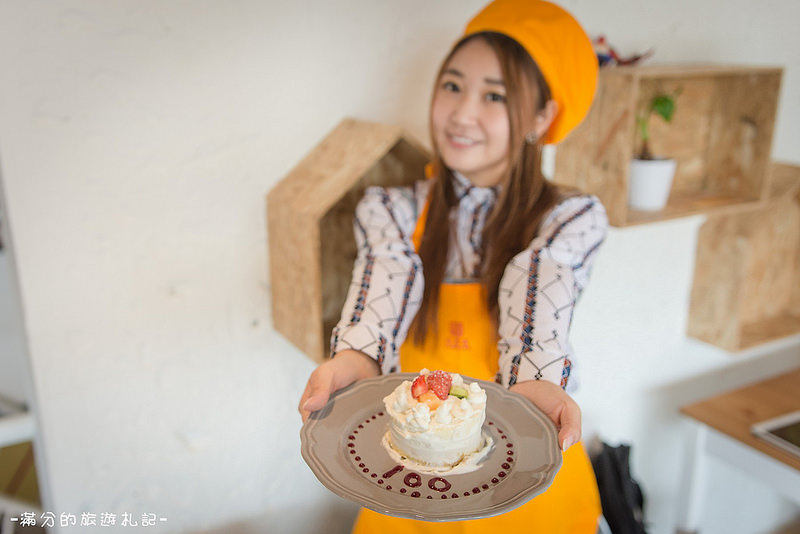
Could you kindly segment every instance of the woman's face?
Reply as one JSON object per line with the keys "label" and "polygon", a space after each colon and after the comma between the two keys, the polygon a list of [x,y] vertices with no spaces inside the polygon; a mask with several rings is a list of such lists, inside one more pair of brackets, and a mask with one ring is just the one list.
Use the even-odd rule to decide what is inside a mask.
{"label": "woman's face", "polygon": [[506,105],[506,90],[499,61],[494,52],[487,43],[479,38],[467,42],[454,54],[446,66],[436,86],[431,109],[431,123],[433,136],[443,161],[449,168],[462,174],[475,186],[488,187],[497,185],[506,171],[508,164],[510,130],[508,113]]}

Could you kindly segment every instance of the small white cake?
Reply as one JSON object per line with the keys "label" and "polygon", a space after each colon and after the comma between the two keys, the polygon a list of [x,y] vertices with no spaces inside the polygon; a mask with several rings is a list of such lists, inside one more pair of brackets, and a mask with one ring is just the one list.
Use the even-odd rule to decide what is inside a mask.
{"label": "small white cake", "polygon": [[460,375],[423,369],[414,381],[404,381],[389,395],[383,399],[387,413],[390,417],[390,426],[383,442],[391,452],[396,453],[402,459],[410,459],[418,465],[441,469],[447,469],[479,461],[492,444],[482,431],[486,410],[486,394],[476,381],[466,385]]}

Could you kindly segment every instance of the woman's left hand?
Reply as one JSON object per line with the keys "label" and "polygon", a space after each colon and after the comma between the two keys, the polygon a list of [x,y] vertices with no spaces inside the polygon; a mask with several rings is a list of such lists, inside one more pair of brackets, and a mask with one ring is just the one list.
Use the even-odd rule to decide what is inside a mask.
{"label": "woman's left hand", "polygon": [[513,385],[509,390],[521,394],[527,398],[553,421],[558,430],[558,441],[563,452],[571,446],[579,441],[581,436],[581,412],[577,403],[559,386],[551,382],[540,380],[528,380]]}

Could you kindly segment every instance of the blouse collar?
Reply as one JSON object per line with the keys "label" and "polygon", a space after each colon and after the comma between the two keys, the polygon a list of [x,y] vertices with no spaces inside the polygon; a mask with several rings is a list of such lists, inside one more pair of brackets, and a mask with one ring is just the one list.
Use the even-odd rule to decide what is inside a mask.
{"label": "blouse collar", "polygon": [[453,180],[454,191],[459,201],[459,203],[468,196],[474,203],[479,204],[486,202],[494,202],[497,198],[500,186],[488,187],[481,187],[475,186],[465,177],[457,171],[453,171],[454,181]]}

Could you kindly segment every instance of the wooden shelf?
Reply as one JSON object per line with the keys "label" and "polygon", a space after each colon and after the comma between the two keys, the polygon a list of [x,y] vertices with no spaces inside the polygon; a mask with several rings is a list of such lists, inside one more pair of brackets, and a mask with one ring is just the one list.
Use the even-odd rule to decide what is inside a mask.
{"label": "wooden shelf", "polygon": [[626,225],[632,225],[649,223],[678,218],[691,215],[713,213],[719,214],[728,211],[736,211],[740,209],[760,205],[761,201],[757,198],[748,198],[731,195],[695,194],[672,194],[669,203],[662,211],[644,211],[629,209],[627,215],[628,219]]}
{"label": "wooden shelf", "polygon": [[786,313],[757,321],[741,325],[739,349],[744,349],[800,333],[800,313],[791,314],[793,313],[786,312]]}
{"label": "wooden shelf", "polygon": [[[619,67],[602,69],[596,97],[587,119],[556,149],[555,182],[576,186],[599,197],[607,209],[611,225],[622,226],[645,223],[700,213],[710,213],[753,204],[764,199],[769,187],[767,179],[772,138],[782,73],[781,68],[728,65],[667,65],[642,67]],[[651,147],[654,153],[676,158],[678,165],[667,208],[658,212],[642,212],[629,209],[627,204],[629,163],[638,147],[635,118],[656,93],[679,93],[674,119],[669,125],[658,119],[651,120]]]}
{"label": "wooden shelf", "polygon": [[268,194],[267,204],[273,321],[276,329],[315,361],[322,361],[329,351],[330,333],[339,318],[349,285],[356,252],[352,223],[356,205],[370,185],[392,186],[408,184],[424,176],[424,168],[429,160],[428,151],[400,128],[348,119],[342,122],[318,145]]}
{"label": "wooden shelf", "polygon": [[731,351],[736,351],[795,334],[800,333],[800,211],[800,165],[773,164],[770,174],[771,189],[766,199],[758,205],[732,213],[710,216],[699,231],[694,282],[692,287],[688,330],[689,335]]}

